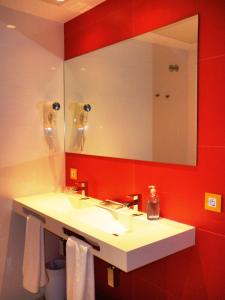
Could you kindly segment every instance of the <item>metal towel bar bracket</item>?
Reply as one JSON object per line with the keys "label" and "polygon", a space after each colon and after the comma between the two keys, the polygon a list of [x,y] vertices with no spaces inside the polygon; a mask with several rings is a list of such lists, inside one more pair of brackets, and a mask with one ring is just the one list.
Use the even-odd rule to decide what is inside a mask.
{"label": "metal towel bar bracket", "polygon": [[95,243],[94,242],[89,240],[90,239],[87,239],[83,236],[68,229],[64,227],[63,229],[63,233],[69,236],[73,236],[79,239],[84,241],[93,247],[93,249],[98,250],[96,251],[100,251],[100,246]]}
{"label": "metal towel bar bracket", "polygon": [[41,222],[46,223],[46,222],[45,218],[41,216],[35,212],[24,207],[23,208],[23,213],[27,215],[28,217],[29,215],[33,216],[41,221]]}

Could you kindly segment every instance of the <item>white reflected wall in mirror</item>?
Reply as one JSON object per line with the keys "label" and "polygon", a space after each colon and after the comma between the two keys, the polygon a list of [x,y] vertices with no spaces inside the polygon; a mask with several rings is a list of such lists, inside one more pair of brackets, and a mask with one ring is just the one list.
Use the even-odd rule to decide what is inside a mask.
{"label": "white reflected wall in mirror", "polygon": [[167,26],[65,61],[65,119],[66,125],[65,146],[66,152],[121,158],[188,165],[196,165],[197,131],[197,56],[198,34],[198,16],[194,16]]}

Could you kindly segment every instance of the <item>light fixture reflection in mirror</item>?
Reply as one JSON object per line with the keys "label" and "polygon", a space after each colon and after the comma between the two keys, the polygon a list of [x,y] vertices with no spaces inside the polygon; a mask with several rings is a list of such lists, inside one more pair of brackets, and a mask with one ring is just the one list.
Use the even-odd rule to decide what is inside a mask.
{"label": "light fixture reflection in mirror", "polygon": [[71,134],[70,143],[71,143],[70,148],[82,152],[84,149],[88,127],[88,119],[89,113],[91,110],[91,105],[83,102],[72,102],[70,106],[70,111],[72,114],[73,121]]}
{"label": "light fixture reflection in mirror", "polygon": [[[198,15],[189,18],[101,49],[76,57],[65,62],[65,111],[66,133],[65,140],[66,152],[158,162],[173,163],[187,165],[196,165],[197,121],[197,71]],[[84,104],[90,104],[93,109],[91,112],[83,112],[83,119],[85,128],[83,138],[79,134],[77,117],[74,116]]]}

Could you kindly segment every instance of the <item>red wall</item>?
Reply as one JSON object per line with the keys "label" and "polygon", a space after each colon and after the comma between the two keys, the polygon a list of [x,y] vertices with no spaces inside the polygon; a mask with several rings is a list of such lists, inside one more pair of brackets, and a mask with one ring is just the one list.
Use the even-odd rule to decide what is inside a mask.
{"label": "red wall", "polygon": [[67,184],[72,184],[69,178],[69,167],[77,167],[79,179],[88,181],[90,194],[95,197],[116,199],[132,192],[140,192],[143,196],[143,208],[145,209],[147,194],[147,185],[156,183],[161,199],[161,212],[162,216],[197,226],[197,235],[196,246],[156,262],[127,274],[122,273],[120,287],[114,290],[106,286],[106,264],[96,258],[96,273],[97,299],[149,299],[156,300],[160,299],[205,300],[225,300],[225,212],[218,214],[204,210],[204,192],[209,192],[222,194],[224,200],[225,192],[225,87],[224,81],[225,61],[225,0],[108,0],[90,11],[70,21],[65,24],[65,59],[73,57],[135,35],[193,15],[198,13],[200,18],[199,49],[198,147],[198,160],[197,167],[189,167],[136,161],[70,154],[66,154],[66,166]]}

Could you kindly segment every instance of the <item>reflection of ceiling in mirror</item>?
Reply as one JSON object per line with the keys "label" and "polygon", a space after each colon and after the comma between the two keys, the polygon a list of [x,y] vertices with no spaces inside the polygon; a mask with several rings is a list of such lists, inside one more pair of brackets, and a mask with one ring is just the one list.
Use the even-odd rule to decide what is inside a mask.
{"label": "reflection of ceiling in mirror", "polygon": [[197,16],[193,16],[184,20],[182,20],[171,25],[169,25],[154,31],[154,33],[181,41],[187,43],[192,44],[197,42],[198,32],[198,28],[196,25],[198,18]]}
{"label": "reflection of ceiling in mirror", "polygon": [[198,15],[191,17],[163,27],[153,31],[142,34],[133,38],[134,39],[141,41],[170,46],[178,48],[189,48],[197,44],[198,36]]}

